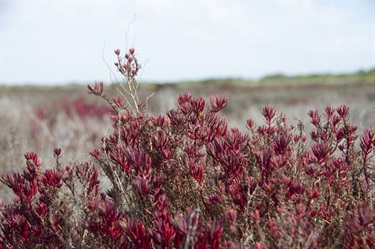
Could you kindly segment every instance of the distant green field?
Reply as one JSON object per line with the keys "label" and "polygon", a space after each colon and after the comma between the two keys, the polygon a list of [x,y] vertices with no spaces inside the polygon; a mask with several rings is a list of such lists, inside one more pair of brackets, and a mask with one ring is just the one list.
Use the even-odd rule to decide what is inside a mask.
{"label": "distant green field", "polygon": [[[334,85],[357,84],[375,84],[375,68],[368,70],[361,70],[357,72],[349,74],[320,74],[298,75],[291,76],[283,74],[272,74],[265,76],[258,80],[237,78],[211,78],[202,80],[194,81],[190,81],[170,82],[166,85],[178,85],[181,87],[187,86],[192,84],[215,85],[231,85],[235,86],[239,85],[246,86],[259,86],[292,85]],[[148,85],[154,85],[155,83],[150,82]]]}
{"label": "distant green field", "polygon": [[362,70],[355,73],[349,74],[314,74],[306,75],[288,76],[281,74],[276,74],[263,77],[259,82],[266,85],[269,84],[331,84],[353,84],[358,83],[375,84],[375,68],[367,71]]}

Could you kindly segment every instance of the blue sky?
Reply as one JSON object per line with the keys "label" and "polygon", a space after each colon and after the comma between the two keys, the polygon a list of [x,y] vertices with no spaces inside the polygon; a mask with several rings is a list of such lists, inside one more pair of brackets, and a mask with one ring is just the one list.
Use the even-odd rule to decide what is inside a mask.
{"label": "blue sky", "polygon": [[369,69],[375,66],[375,1],[193,1],[14,1],[1,0],[1,43],[0,80],[1,84],[61,84],[74,82],[87,84],[96,81],[115,82],[111,70],[115,71],[113,64],[116,59],[113,49],[120,48],[123,52],[126,48],[135,47],[139,60],[144,66],[142,77],[143,81],[169,82],[173,81],[231,77],[249,79],[256,79],[269,74],[282,73],[291,75],[315,73],[338,73],[353,72],[360,69]]}

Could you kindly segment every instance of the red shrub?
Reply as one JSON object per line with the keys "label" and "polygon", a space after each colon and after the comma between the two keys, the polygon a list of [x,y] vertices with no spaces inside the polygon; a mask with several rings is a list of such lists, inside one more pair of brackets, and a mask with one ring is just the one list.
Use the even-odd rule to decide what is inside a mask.
{"label": "red shrub", "polygon": [[[58,164],[56,170],[42,170],[36,153],[26,153],[27,168],[22,174],[8,173],[1,175],[1,181],[13,190],[16,196],[12,203],[1,205],[1,245],[6,248],[30,247],[63,248],[72,246],[79,248],[243,248],[374,248],[375,230],[374,184],[375,180],[374,163],[375,131],[368,128],[361,137],[356,134],[356,129],[349,121],[349,109],[346,105],[335,108],[327,107],[322,117],[316,109],[309,112],[314,129],[310,133],[314,145],[307,147],[302,124],[292,126],[284,115],[276,116],[276,110],[271,106],[265,107],[262,113],[266,124],[256,127],[252,120],[247,120],[250,134],[243,134],[236,128],[228,129],[226,119],[218,113],[229,103],[226,97],[210,98],[210,104],[185,92],[178,97],[176,109],[171,110],[165,115],[148,116],[144,111],[145,104],[138,101],[137,84],[134,78],[139,69],[133,48],[122,59],[119,50],[114,51],[118,57],[117,67],[127,80],[124,85],[124,90],[129,96],[128,100],[117,97],[111,99],[103,95],[103,84],[88,87],[90,92],[106,99],[113,108],[113,134],[102,139],[102,147],[91,152],[95,163],[101,169],[112,185],[111,189],[99,194],[100,186],[98,171],[92,162],[84,162],[64,167]],[[55,155],[59,158],[62,150],[55,149]]]}
{"label": "red shrub", "polygon": [[96,118],[100,120],[109,115],[111,111],[111,108],[105,105],[100,105],[93,103],[89,103],[82,99],[61,99],[52,103],[48,106],[44,106],[46,105],[36,107],[33,112],[36,118],[37,123],[34,123],[33,131],[35,136],[37,136],[40,129],[38,123],[45,122],[48,129],[51,130],[55,129],[56,124],[57,120],[57,116],[62,114],[69,118],[77,118],[81,120],[84,124],[88,118]]}

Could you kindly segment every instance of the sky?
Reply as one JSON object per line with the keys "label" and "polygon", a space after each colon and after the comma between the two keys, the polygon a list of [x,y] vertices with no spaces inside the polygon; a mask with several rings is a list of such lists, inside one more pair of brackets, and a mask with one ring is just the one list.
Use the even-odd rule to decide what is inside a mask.
{"label": "sky", "polygon": [[0,84],[32,84],[45,85],[77,83],[88,84],[96,81],[113,82],[120,76],[113,64],[116,60],[114,50],[119,48],[122,52],[134,46],[139,61],[144,66],[139,81],[164,83],[180,81],[190,81],[220,78],[258,79],[267,75],[278,73],[289,75],[296,75],[318,73],[350,73],[359,70],[367,70],[375,67],[375,0],[337,1],[301,1],[132,1],[33,1],[1,0],[1,39]]}

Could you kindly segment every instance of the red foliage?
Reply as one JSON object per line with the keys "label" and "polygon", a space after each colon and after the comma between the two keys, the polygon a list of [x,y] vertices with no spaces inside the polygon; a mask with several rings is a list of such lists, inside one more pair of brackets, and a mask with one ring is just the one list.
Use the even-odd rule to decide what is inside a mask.
{"label": "red foliage", "polygon": [[[113,108],[113,133],[102,139],[102,146],[90,152],[95,162],[84,162],[51,170],[43,170],[35,153],[26,153],[27,169],[22,173],[4,173],[0,178],[3,183],[13,190],[16,196],[12,203],[1,204],[0,245],[5,248],[32,247],[57,248],[183,248],[373,248],[375,244],[374,170],[375,132],[369,128],[361,135],[356,134],[356,129],[349,121],[349,109],[346,105],[335,108],[327,107],[322,117],[316,109],[309,112],[314,129],[310,132],[313,143],[311,147],[307,146],[302,124],[292,126],[284,115],[276,116],[276,109],[269,105],[262,110],[266,124],[256,127],[253,121],[248,120],[249,134],[243,134],[236,128],[228,128],[226,119],[218,113],[229,103],[226,97],[210,98],[210,105],[202,98],[193,97],[190,93],[182,93],[177,100],[177,107],[166,114],[149,116],[139,106],[133,109],[126,107],[126,100],[116,97],[112,99],[103,96],[103,86],[88,87],[94,94],[104,97]],[[131,73],[139,68],[134,56],[134,49],[125,55],[126,64],[122,65],[119,56],[119,71],[131,78],[137,73]],[[99,172],[96,167],[100,168],[111,184],[111,188],[104,193],[100,193]],[[55,155],[61,157],[61,149],[54,149]]]}
{"label": "red foliage", "polygon": [[[55,138],[57,134],[61,134],[61,127],[70,128],[69,132],[78,133],[78,131],[86,130],[93,131],[90,137],[90,141],[94,141],[103,134],[96,131],[96,132],[91,128],[93,120],[94,122],[101,121],[104,125],[104,119],[110,115],[112,108],[106,105],[101,105],[94,103],[90,103],[82,99],[71,99],[66,98],[57,100],[47,105],[36,106],[33,111],[34,117],[31,128],[31,135],[33,138],[37,138],[44,134],[49,136],[50,139]],[[67,121],[71,121],[71,125],[67,124]],[[42,141],[38,143],[44,142]]]}

